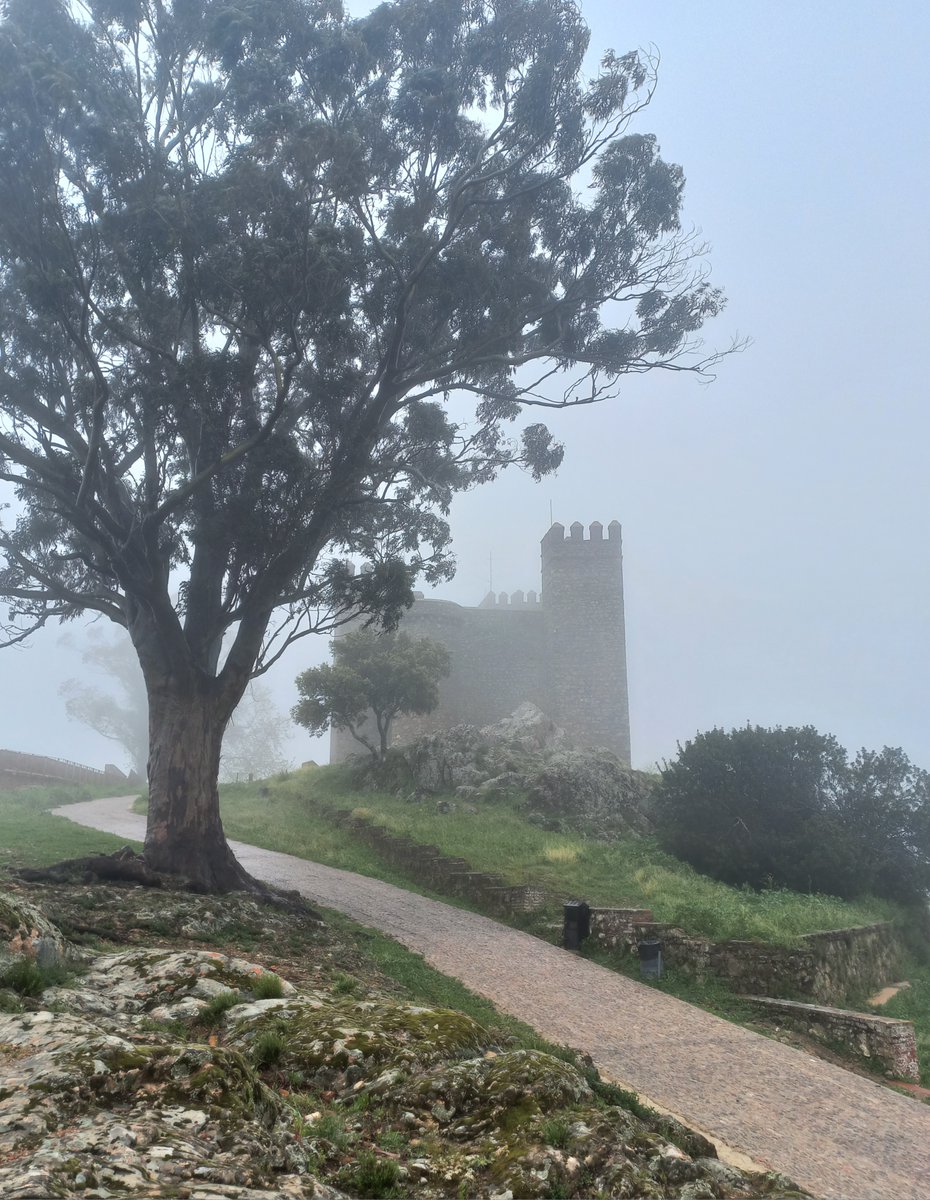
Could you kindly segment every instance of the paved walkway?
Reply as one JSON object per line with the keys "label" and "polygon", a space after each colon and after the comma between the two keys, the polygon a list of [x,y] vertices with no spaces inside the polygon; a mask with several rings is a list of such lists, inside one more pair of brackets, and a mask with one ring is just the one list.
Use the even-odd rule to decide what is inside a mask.
{"label": "paved walkway", "polygon": [[[314,902],[342,912],[393,937],[504,1010],[534,1026],[545,1038],[587,1051],[605,1076],[623,1083],[755,1161],[784,1172],[824,1200],[930,1200],[930,1108],[811,1056],[719,1019],[685,1003],[482,916],[437,902],[373,879],[283,854],[233,842],[234,851],[248,871],[268,882],[297,890]],[[57,812],[83,825],[141,841],[145,819],[129,812],[131,798],[115,798],[66,806]]]}

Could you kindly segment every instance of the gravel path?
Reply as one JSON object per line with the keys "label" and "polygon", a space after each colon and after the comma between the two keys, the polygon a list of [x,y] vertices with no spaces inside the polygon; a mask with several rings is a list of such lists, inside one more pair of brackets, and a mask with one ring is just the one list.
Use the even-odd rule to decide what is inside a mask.
{"label": "gravel path", "polygon": [[[619,1081],[756,1162],[784,1172],[824,1200],[930,1200],[930,1108],[833,1065],[719,1019],[685,1003],[482,916],[437,902],[373,879],[283,854],[233,842],[235,852],[247,870],[263,880],[299,891],[312,901],[342,912],[393,937],[501,1008],[533,1026],[547,1039],[587,1051],[605,1076]],[[141,841],[145,819],[130,812],[131,797],[72,804],[55,811],[83,825]]]}

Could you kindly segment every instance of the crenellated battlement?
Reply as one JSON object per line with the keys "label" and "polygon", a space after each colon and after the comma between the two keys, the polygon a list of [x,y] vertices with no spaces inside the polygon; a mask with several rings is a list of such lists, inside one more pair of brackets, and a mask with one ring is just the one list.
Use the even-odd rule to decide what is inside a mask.
{"label": "crenellated battlement", "polygon": [[543,538],[541,543],[544,557],[547,550],[572,549],[583,545],[590,549],[619,547],[621,539],[621,524],[614,519],[607,527],[607,539],[604,538],[604,528],[601,522],[595,521],[590,524],[587,538],[582,522],[572,522],[567,534],[564,526],[558,522],[554,522]]}
{"label": "crenellated battlement", "polygon": [[497,593],[488,592],[478,606],[481,610],[492,609],[505,609],[520,610],[537,609],[541,606],[538,594],[533,590],[524,593],[521,589],[511,594],[504,592]]}

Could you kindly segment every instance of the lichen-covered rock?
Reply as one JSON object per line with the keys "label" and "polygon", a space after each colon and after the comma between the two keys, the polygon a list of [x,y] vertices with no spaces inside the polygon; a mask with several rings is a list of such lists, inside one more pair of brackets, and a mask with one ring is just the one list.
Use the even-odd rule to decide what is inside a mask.
{"label": "lichen-covered rock", "polygon": [[434,1108],[440,1104],[445,1114],[442,1120],[451,1125],[461,1116],[474,1128],[474,1122],[490,1123],[498,1114],[519,1108],[528,1114],[544,1112],[592,1099],[590,1087],[575,1067],[546,1053],[530,1050],[516,1050],[445,1064],[417,1076],[394,1094],[393,1100],[407,1108]]}
{"label": "lichen-covered rock", "polygon": [[[212,951],[171,951],[139,948],[117,954],[99,956],[85,975],[68,992],[68,1004],[72,1009],[89,1014],[144,1014],[157,1021],[194,1020],[217,995],[231,991],[240,993],[246,1001],[258,981],[270,973],[258,964]],[[294,995],[294,986],[281,979],[280,986],[284,995]],[[63,999],[59,991],[51,988],[46,1000],[53,1002]]]}
{"label": "lichen-covered rock", "polygon": [[[91,955],[87,973],[44,993],[38,1002],[55,1009],[0,1014],[0,1197],[9,1200],[340,1200],[348,1196],[415,1196],[424,1200],[455,1200],[462,1195],[510,1200],[534,1197],[681,1200],[783,1200],[804,1195],[776,1176],[752,1177],[718,1164],[710,1143],[672,1120],[622,1106],[623,1098],[572,1061],[538,1051],[492,1045],[489,1033],[465,1015],[390,997],[371,985],[363,998],[345,994],[346,974],[303,976],[303,984],[253,990],[269,972],[242,956],[211,951],[138,946],[123,952]],[[198,912],[195,898],[144,897],[130,890],[121,913],[128,936],[136,912],[165,906],[164,924],[176,928],[178,912]],[[259,944],[301,935],[319,961],[329,954],[316,923],[299,930],[270,909]],[[55,903],[77,914],[87,893],[73,888]],[[222,926],[221,902],[207,900]]]}
{"label": "lichen-covered rock", "polygon": [[[629,770],[608,749],[576,749],[565,732],[529,702],[498,723],[481,728],[465,725],[421,737],[397,752],[405,768],[398,786],[408,792],[413,781],[416,797],[454,792],[459,799],[477,802],[515,795],[525,797],[525,809],[536,822],[554,830],[571,829],[607,839],[642,835],[652,828],[648,810],[653,783],[649,776]],[[361,771],[372,771],[372,786],[385,786],[384,770],[366,765]]]}
{"label": "lichen-covered rock", "polygon": [[647,812],[652,785],[648,777],[625,767],[608,751],[582,752],[567,750],[553,755],[530,780],[525,808],[557,818],[568,828],[582,829],[590,835],[605,839],[646,834],[652,825]]}
{"label": "lichen-covered rock", "polygon": [[2,892],[0,896],[0,977],[2,977],[16,959],[22,957],[33,959],[41,966],[50,966],[77,960],[81,955],[64,937],[59,929],[35,906],[22,897],[11,892]]}
{"label": "lichen-covered rock", "polygon": [[267,1007],[260,1005],[231,1009],[226,1015],[229,1043],[251,1053],[268,1032],[281,1034],[284,1043],[279,1060],[282,1068],[317,1074],[318,1080],[339,1088],[350,1074],[352,1080],[379,1077],[386,1071],[394,1071],[401,1075],[427,1067],[436,1062],[474,1053],[489,1043],[489,1036],[473,1019],[452,1010],[429,1008],[397,1001],[305,996],[296,1001]]}
{"label": "lichen-covered rock", "polygon": [[177,1197],[179,1185],[190,1178],[204,1184],[203,1195],[243,1200],[285,1197],[322,1200],[342,1193],[322,1190],[306,1177],[307,1159],[293,1135],[290,1112],[235,1050],[185,1043],[135,1044],[84,1018],[66,1014],[41,1012],[0,1016],[0,1194],[5,1198],[135,1195]]}

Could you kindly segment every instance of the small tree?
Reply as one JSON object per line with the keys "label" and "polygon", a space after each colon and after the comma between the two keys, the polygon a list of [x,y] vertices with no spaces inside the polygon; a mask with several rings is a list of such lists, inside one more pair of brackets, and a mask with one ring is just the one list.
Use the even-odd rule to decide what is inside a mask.
{"label": "small tree", "polygon": [[[294,720],[315,735],[332,726],[346,730],[378,760],[384,760],[389,745],[391,724],[397,715],[421,715],[431,712],[439,702],[439,680],[449,675],[451,667],[450,653],[444,646],[428,638],[415,639],[404,633],[377,633],[366,629],[350,633],[333,643],[333,663],[309,669],[297,677],[296,683],[302,699],[292,711]],[[364,727],[372,717],[377,734],[377,743],[366,735]]]}
{"label": "small tree", "polygon": [[661,839],[665,847],[703,872],[729,883],[761,887],[769,884],[849,896],[871,893],[909,902],[921,899],[930,887],[930,774],[913,766],[901,750],[885,747],[879,754],[862,750],[851,763],[834,736],[821,734],[813,727],[768,729],[748,726],[727,732],[719,728],[699,734],[680,748],[677,760],[665,765],[656,799],[656,814]]}

